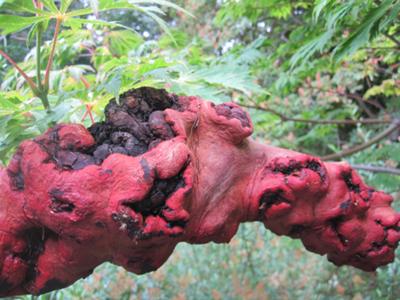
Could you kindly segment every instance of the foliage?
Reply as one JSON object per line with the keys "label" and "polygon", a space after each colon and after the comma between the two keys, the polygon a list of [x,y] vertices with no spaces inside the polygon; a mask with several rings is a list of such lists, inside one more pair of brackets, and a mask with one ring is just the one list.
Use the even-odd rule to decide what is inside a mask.
{"label": "foliage", "polygon": [[[56,17],[61,13],[65,27],[56,37],[56,42],[47,42],[40,46],[41,54],[37,53],[35,48],[28,52],[23,62],[19,64],[26,74],[39,82],[33,75],[43,73],[40,66],[45,64],[52,55],[52,45],[58,45],[54,52],[53,69],[48,76],[50,80],[42,85],[46,100],[51,107],[50,111],[43,110],[37,100],[41,96],[24,84],[25,78],[13,68],[8,69],[3,75],[2,91],[0,95],[1,103],[0,110],[2,126],[0,144],[0,159],[6,162],[12,149],[24,139],[37,135],[55,122],[79,122],[87,109],[94,111],[96,117],[101,117],[103,109],[110,99],[129,89],[145,85],[159,87],[168,86],[173,92],[199,96],[217,101],[227,100],[229,91],[234,90],[248,94],[261,91],[249,75],[249,69],[247,61],[240,61],[242,51],[225,57],[216,57],[204,55],[200,41],[192,40],[179,46],[174,38],[174,32],[167,31],[159,40],[144,41],[138,33],[114,22],[77,18],[93,12],[92,8],[84,8],[67,11],[70,1],[58,9],[48,1],[41,13],[40,17],[29,17],[21,16],[22,20],[35,21],[44,18],[48,21]],[[132,5],[124,1],[115,2],[111,5],[109,1],[99,1],[96,11],[102,11],[112,9],[133,8],[154,16],[153,12],[162,13],[157,7]],[[31,1],[13,1],[4,4],[4,9],[11,9],[36,12]],[[165,1],[133,1],[129,3],[166,5],[179,11],[186,12],[176,5]],[[6,25],[11,16],[3,15],[3,27],[9,34],[12,29]],[[155,22],[166,29],[166,24],[156,18]],[[19,134],[21,127],[25,129],[23,134]],[[37,32],[37,23],[31,23],[34,27]],[[13,30],[22,29],[20,25]]]}

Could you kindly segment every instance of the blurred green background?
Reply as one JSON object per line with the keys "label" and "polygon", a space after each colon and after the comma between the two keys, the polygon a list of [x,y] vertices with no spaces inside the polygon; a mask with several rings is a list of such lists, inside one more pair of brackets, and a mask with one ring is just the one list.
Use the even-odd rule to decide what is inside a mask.
{"label": "blurred green background", "polygon": [[[395,208],[399,209],[400,157],[400,129],[385,135],[380,134],[400,117],[400,22],[400,0],[373,1],[365,0],[334,1],[328,0],[306,1],[272,0],[182,0],[178,1],[152,0],[64,0],[58,1],[0,0],[0,160],[5,166],[17,145],[23,140],[38,135],[57,122],[76,122],[91,126],[90,111],[95,121],[102,120],[104,107],[110,99],[129,89],[144,86],[163,88],[181,95],[196,95],[215,102],[234,101],[248,109],[255,125],[254,138],[264,142],[320,156],[330,160],[344,159],[357,168],[368,183],[393,195]],[[400,265],[398,260],[374,273],[365,273],[349,267],[337,268],[322,257],[305,251],[300,241],[273,235],[258,224],[243,224],[235,238],[227,245],[210,244],[201,246],[180,244],[167,263],[158,271],[138,277],[110,264],[99,266],[92,275],[63,290],[36,297],[17,297],[23,299],[346,299],[398,299],[400,294]],[[37,86],[45,76],[49,58],[53,59],[48,85],[41,86],[41,93],[33,91],[22,75],[12,64],[16,63]],[[44,99],[48,99],[50,110],[43,107]]]}

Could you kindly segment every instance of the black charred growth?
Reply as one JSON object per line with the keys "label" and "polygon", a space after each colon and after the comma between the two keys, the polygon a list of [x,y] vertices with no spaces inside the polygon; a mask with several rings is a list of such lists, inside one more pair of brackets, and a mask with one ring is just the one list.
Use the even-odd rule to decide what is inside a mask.
{"label": "black charred growth", "polygon": [[[185,182],[183,176],[184,171],[183,170],[177,175],[167,179],[157,179],[155,180],[151,189],[146,197],[142,200],[138,202],[130,202],[128,201],[123,203],[124,206],[129,208],[142,215],[145,223],[146,223],[146,218],[150,216],[158,216],[165,219],[167,223],[168,229],[177,226],[184,228],[186,224],[186,220],[167,221],[161,212],[172,210],[166,204],[167,199],[177,190],[185,186]],[[165,235],[163,231],[147,234],[143,234],[143,228],[140,227],[139,223],[126,213],[121,212],[112,214],[113,220],[126,228],[128,234],[131,238],[146,239],[155,236],[160,236]]]}
{"label": "black charred growth", "polygon": [[21,148],[18,148],[18,149],[14,155],[7,170],[8,175],[10,179],[11,187],[12,189],[16,191],[20,191],[24,190],[25,184],[24,177],[21,166],[22,152]]}
{"label": "black charred growth", "polygon": [[165,203],[170,196],[174,192],[180,188],[185,186],[184,180],[181,174],[178,174],[177,176],[164,180],[156,179],[147,197],[143,201],[124,204],[137,212],[141,213],[145,217],[151,215],[155,216],[160,215],[162,209],[166,208]]}
{"label": "black charred growth", "polygon": [[338,239],[344,248],[346,248],[347,247],[349,242],[346,237],[342,235],[339,231],[339,229],[340,225],[344,222],[344,218],[341,216],[337,217],[336,217],[330,220],[329,223],[333,232],[335,233]]}
{"label": "black charred growth", "polygon": [[346,184],[349,189],[350,190],[356,193],[360,193],[360,188],[359,184],[355,184],[353,181],[352,172],[350,171],[348,172],[344,172],[342,173],[342,177]]}
{"label": "black charred growth", "polygon": [[60,213],[64,212],[71,213],[75,209],[75,205],[69,200],[64,196],[64,192],[58,189],[52,189],[49,193],[51,197],[51,201],[50,208],[54,213]]}
{"label": "black charred growth", "polygon": [[289,203],[289,201],[283,197],[283,191],[279,189],[278,190],[268,191],[264,192],[260,199],[259,205],[259,209],[262,213],[263,212],[267,210],[273,206],[282,203]]}
{"label": "black charred growth", "polygon": [[290,159],[288,163],[273,163],[271,168],[274,173],[281,173],[287,176],[292,174],[292,173],[301,171],[303,169],[308,169],[312,171],[317,173],[321,179],[321,182],[324,182],[326,179],[326,172],[324,168],[322,167],[321,163],[316,160],[310,160],[304,163],[300,161],[294,159]]}
{"label": "black charred growth", "polygon": [[46,283],[43,288],[39,291],[38,295],[44,294],[54,290],[58,290],[63,288],[69,285],[68,283],[65,283],[55,278],[53,278],[46,282]]}
{"label": "black charred growth", "polygon": [[250,121],[247,116],[245,112],[240,108],[226,104],[221,104],[214,107],[218,115],[220,115],[224,116],[228,119],[230,119],[234,118],[238,119],[243,127],[250,127]]}
{"label": "black charred growth", "polygon": [[179,110],[178,98],[174,95],[168,94],[165,90],[161,90],[145,87],[126,92],[120,96],[119,103],[115,100],[111,100],[105,109],[105,121],[96,123],[88,129],[95,139],[96,145],[92,152],[94,159],[97,164],[101,163],[106,157],[112,153],[120,153],[132,156],[137,156],[146,152],[163,141],[173,138],[175,135],[171,127],[165,120],[163,111],[168,108]]}
{"label": "black charred growth", "polygon": [[[168,108],[177,110],[181,109],[177,96],[168,93],[164,90],[145,87],[129,91],[121,95],[118,102],[114,99],[109,102],[105,109],[105,121],[99,122],[92,125],[88,129],[94,138],[96,144],[89,149],[61,149],[59,146],[59,140],[58,131],[62,126],[55,126],[46,139],[35,140],[49,155],[47,162],[52,162],[56,164],[58,168],[69,170],[78,170],[93,164],[101,164],[111,153],[118,153],[133,156],[138,156],[157,146],[161,142],[173,138],[175,134],[170,125],[166,121],[164,117],[164,110]],[[19,179],[18,174],[12,174],[17,187],[23,186],[23,178]]]}
{"label": "black charred growth", "polygon": [[22,236],[26,242],[26,249],[21,253],[15,254],[28,264],[28,269],[26,274],[25,281],[27,284],[32,282],[35,280],[38,273],[37,267],[37,263],[40,255],[45,251],[45,244],[48,239],[52,238],[57,239],[58,235],[52,231],[44,227],[34,227],[23,232]]}

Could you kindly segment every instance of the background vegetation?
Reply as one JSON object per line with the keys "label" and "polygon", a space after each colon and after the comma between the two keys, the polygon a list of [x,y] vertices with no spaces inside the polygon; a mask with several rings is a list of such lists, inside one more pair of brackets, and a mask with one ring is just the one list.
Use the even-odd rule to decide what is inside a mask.
{"label": "background vegetation", "polygon": [[[5,165],[19,141],[39,134],[56,122],[81,122],[87,125],[102,118],[102,110],[109,100],[128,89],[145,85],[165,88],[178,94],[197,95],[215,102],[234,101],[248,108],[256,127],[254,137],[264,142],[321,156],[327,160],[345,159],[358,169],[368,183],[392,193],[399,210],[400,156],[400,101],[400,22],[400,0],[299,1],[279,0],[183,0],[171,2],[164,0],[60,0],[0,0],[0,159]],[[400,294],[400,265],[398,261],[373,273],[364,273],[348,267],[336,268],[323,258],[306,252],[300,242],[275,236],[256,224],[246,224],[240,228],[238,235],[229,245],[210,245],[194,246],[180,244],[166,265],[156,272],[142,276],[130,274],[117,267],[105,264],[96,269],[93,275],[66,289],[38,297],[42,299],[321,299],[397,299]]]}

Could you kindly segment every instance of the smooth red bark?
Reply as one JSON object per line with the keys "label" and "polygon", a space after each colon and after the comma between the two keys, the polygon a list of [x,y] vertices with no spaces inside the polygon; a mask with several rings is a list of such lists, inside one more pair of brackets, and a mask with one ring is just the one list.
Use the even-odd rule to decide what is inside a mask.
{"label": "smooth red bark", "polygon": [[100,163],[93,163],[89,154],[96,141],[89,131],[80,125],[72,124],[57,125],[38,138],[22,143],[7,169],[0,169],[0,296],[24,294],[39,294],[62,288],[91,273],[94,268],[103,262],[109,261],[138,274],[156,270],[168,259],[177,243],[184,241],[190,243],[229,242],[242,222],[259,221],[275,233],[301,239],[307,249],[328,257],[336,265],[351,265],[369,272],[394,260],[395,249],[400,238],[400,215],[390,207],[392,200],[390,196],[365,185],[357,174],[346,163],[324,163],[315,157],[258,143],[249,138],[253,130],[249,115],[236,105],[228,103],[218,106],[195,97],[176,97],[180,108],[168,108],[150,117],[151,128],[161,136],[170,135],[167,123],[175,136],[157,142],[145,153],[135,156],[117,153],[109,155]]}

